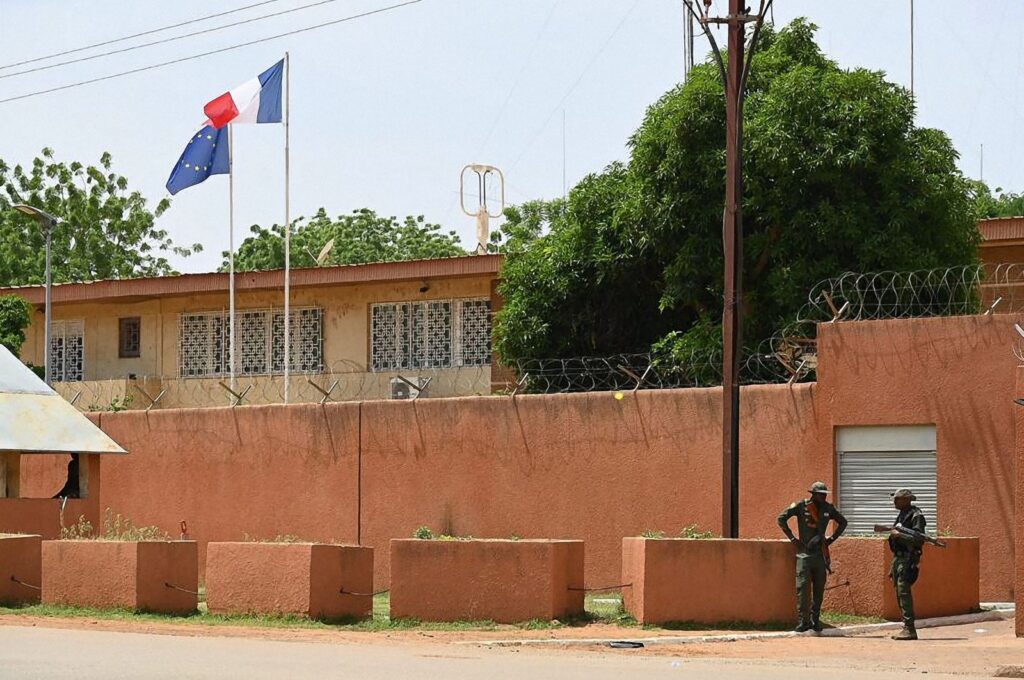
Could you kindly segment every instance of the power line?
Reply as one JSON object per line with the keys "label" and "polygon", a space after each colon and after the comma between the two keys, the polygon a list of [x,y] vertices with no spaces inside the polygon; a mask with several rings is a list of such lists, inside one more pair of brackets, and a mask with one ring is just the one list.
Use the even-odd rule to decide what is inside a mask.
{"label": "power line", "polygon": [[170,25],[100,42],[85,46],[9,64],[0,65],[0,70],[11,68],[84,51],[91,49],[157,33],[176,28],[239,12],[280,1],[281,0],[263,0],[263,1],[219,13],[204,16]]}
{"label": "power line", "polygon": [[496,130],[513,95],[528,67],[538,46],[541,39],[545,33],[555,11],[561,3],[561,0],[557,2],[553,3],[531,46],[516,78],[509,90],[489,131],[480,147],[477,153],[478,158],[486,148]]}
{"label": "power line", "polygon": [[635,0],[631,7],[623,16],[613,31],[594,55],[573,84],[553,109],[543,124],[535,133],[528,144],[524,146],[522,150],[509,169],[510,175],[546,128],[558,111],[563,108],[564,104],[579,85],[592,67],[624,25],[639,3],[639,0]]}
{"label": "power line", "polygon": [[6,74],[0,74],[0,79],[4,79],[60,67],[145,48],[177,41],[251,23],[292,13],[311,8],[332,3],[339,0],[319,0],[312,3],[223,25],[162,39],[79,58],[64,61]]}
{"label": "power line", "polygon": [[7,98],[0,100],[2,104],[78,87],[164,67],[242,48],[342,23],[397,9],[422,2],[422,0],[408,0],[404,2],[322,23],[214,50],[143,67],[47,89]]}

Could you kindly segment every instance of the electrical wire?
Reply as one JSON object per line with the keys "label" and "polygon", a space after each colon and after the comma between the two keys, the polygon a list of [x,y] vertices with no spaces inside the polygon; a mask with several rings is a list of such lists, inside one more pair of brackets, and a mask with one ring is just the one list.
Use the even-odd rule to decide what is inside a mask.
{"label": "electrical wire", "polygon": [[424,0],[407,0],[407,1],[369,11],[258,39],[172,60],[73,83],[6,98],[0,100],[0,104],[8,103],[55,92],[76,88],[91,84],[164,67],[267,42],[281,38],[307,32],[334,25],[386,12],[419,3]]}
{"label": "electrical wire", "polygon": [[243,11],[257,7],[278,2],[282,0],[262,0],[262,1],[234,9],[205,16],[118,38],[108,40],[68,50],[8,64],[0,65],[0,70],[11,68],[84,51],[91,49],[157,33],[176,28]]}
{"label": "electrical wire", "polygon": [[319,6],[336,2],[339,0],[319,0],[308,4],[268,14],[193,32],[118,49],[84,57],[63,61],[5,74],[0,74],[0,79],[4,79],[56,68],[154,46],[178,41],[188,38],[211,33],[259,21],[284,15]]}
{"label": "electrical wire", "polygon": [[509,103],[523,76],[532,59],[541,39],[544,35],[556,9],[560,6],[561,0],[553,3],[531,46],[516,78],[509,90],[489,130],[476,155],[478,157],[486,148],[495,133]]}
{"label": "electrical wire", "polygon": [[509,168],[508,172],[511,173],[516,167],[550,123],[555,114],[562,109],[565,103],[575,90],[620,30],[639,4],[639,0],[636,0],[624,15],[610,35],[606,38],[601,47],[594,55],[573,84],[553,109],[545,121],[535,133],[528,144],[524,146],[521,152]]}

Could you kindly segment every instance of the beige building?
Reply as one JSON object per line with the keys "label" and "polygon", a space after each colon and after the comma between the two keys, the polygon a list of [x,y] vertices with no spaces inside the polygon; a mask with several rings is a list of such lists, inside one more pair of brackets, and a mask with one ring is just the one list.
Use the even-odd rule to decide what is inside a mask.
{"label": "beige building", "polygon": [[[284,401],[284,335],[283,274],[281,270],[236,274],[236,349],[234,381],[230,362],[228,274],[216,273],[55,285],[53,292],[52,372],[56,390],[83,410],[184,407],[271,403]],[[292,270],[289,401],[297,402],[366,399],[489,394],[492,381],[491,317],[501,303],[495,293],[502,256],[484,255],[443,259],[354,265]],[[20,358],[41,366],[44,348],[43,286],[0,289],[0,294],[20,294],[36,308]]]}

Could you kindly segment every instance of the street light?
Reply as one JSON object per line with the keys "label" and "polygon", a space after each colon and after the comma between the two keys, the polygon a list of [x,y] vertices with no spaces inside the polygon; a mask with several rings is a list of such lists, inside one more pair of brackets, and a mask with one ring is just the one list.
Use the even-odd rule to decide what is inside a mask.
{"label": "street light", "polygon": [[40,209],[24,204],[13,205],[13,209],[36,220],[43,229],[45,236],[45,298],[44,309],[45,317],[44,340],[44,373],[46,385],[51,385],[51,344],[52,340],[51,295],[52,286],[51,253],[52,232],[58,221],[56,217]]}

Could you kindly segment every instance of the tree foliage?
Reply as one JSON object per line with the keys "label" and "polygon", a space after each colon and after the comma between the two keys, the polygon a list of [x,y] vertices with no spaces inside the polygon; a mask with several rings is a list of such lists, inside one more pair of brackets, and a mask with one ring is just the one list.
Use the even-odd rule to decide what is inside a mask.
{"label": "tree foliage", "polygon": [[978,213],[981,218],[995,218],[1024,216],[1024,194],[1006,192],[1001,188],[991,189],[981,181],[975,182],[976,193],[978,197]]}
{"label": "tree foliage", "polygon": [[[816,282],[849,271],[920,269],[973,262],[976,258],[975,187],[956,169],[957,154],[944,132],[914,127],[915,103],[906,89],[886,81],[882,73],[861,69],[844,70],[824,56],[814,40],[815,26],[799,19],[779,32],[766,28],[752,71],[745,109],[744,285],[745,337],[750,347],[793,318]],[[496,346],[505,360],[649,351],[657,342],[659,349],[720,347],[722,310],[725,106],[723,88],[717,68],[710,60],[694,69],[688,82],[668,92],[648,110],[642,124],[629,141],[630,159],[582,179],[570,192],[566,203],[532,202],[512,209],[491,247],[508,252],[501,290],[507,302],[498,315]]]}
{"label": "tree foliage", "polygon": [[155,221],[169,206],[169,200],[162,200],[151,213],[144,197],[137,191],[130,190],[127,179],[113,172],[111,154],[103,153],[98,166],[56,161],[52,150],[45,148],[29,167],[10,166],[0,159],[0,285],[40,284],[45,280],[45,235],[37,222],[10,209],[13,204],[26,203],[44,210],[61,220],[52,237],[52,268],[54,282],[165,275],[175,273],[165,256],[170,253],[186,256],[201,249],[199,245],[183,248],[175,246],[165,230],[155,227]]}
{"label": "tree foliage", "polygon": [[26,338],[24,331],[30,323],[32,309],[31,305],[18,295],[5,295],[0,297],[0,344],[8,349],[17,357]]}
{"label": "tree foliage", "polygon": [[[454,231],[442,232],[439,225],[426,222],[423,216],[407,217],[400,223],[396,218],[379,216],[374,211],[364,208],[332,220],[322,207],[311,219],[299,218],[291,236],[290,260],[292,266],[301,267],[451,257],[465,254]],[[284,227],[275,223],[269,230],[256,224],[249,229],[253,235],[245,239],[236,251],[235,268],[239,271],[275,269],[284,267]],[[322,261],[317,261],[326,245],[334,242]],[[229,253],[225,251],[222,272],[227,270]]]}

